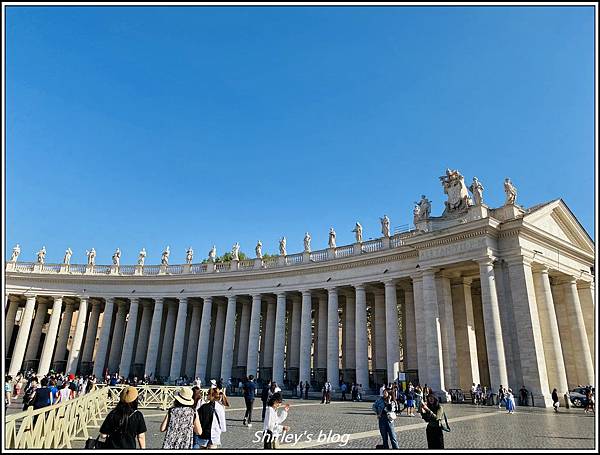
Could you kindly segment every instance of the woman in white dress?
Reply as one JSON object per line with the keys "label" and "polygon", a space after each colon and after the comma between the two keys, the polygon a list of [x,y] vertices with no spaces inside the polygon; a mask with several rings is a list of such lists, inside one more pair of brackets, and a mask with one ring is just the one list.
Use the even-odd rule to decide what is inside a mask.
{"label": "woman in white dress", "polygon": [[268,400],[264,423],[264,434],[263,436],[265,449],[276,449],[278,446],[278,440],[283,432],[289,431],[290,427],[281,425],[287,418],[289,408],[289,404],[286,404],[281,412],[277,412],[282,404],[282,393],[276,392]]}

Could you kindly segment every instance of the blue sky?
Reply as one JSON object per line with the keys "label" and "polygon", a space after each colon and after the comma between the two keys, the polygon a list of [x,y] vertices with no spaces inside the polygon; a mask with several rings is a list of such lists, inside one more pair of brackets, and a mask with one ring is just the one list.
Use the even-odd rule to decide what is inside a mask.
{"label": "blue sky", "polygon": [[460,170],[468,183],[476,175],[485,187],[484,199],[493,208],[504,202],[503,178],[510,177],[518,189],[517,203],[527,206],[562,197],[593,238],[594,234],[594,84],[593,8],[589,7],[337,7],[8,7],[6,19],[6,225],[7,259],[14,244],[21,243],[21,260],[32,260],[43,244],[48,250],[46,262],[61,262],[66,247],[73,249],[72,263],[85,263],[85,250],[95,246],[98,264],[108,264],[116,246],[122,250],[122,263],[134,263],[142,246],[148,251],[147,263],[158,263],[164,246],[171,246],[171,263],[183,263],[188,245],[195,249],[195,263],[206,256],[213,243],[221,255],[239,240],[242,251],[253,255],[257,239],[263,240],[263,252],[277,253],[279,237],[287,236],[288,252],[301,252],[304,232],[311,232],[313,249],[326,248],[329,226],[336,228],[338,245],[352,243],[354,222],[362,222],[365,239],[380,236],[379,217],[387,213],[394,227],[411,223],[413,203],[424,193],[432,202],[432,216],[441,215],[445,198],[438,178],[447,167]]}

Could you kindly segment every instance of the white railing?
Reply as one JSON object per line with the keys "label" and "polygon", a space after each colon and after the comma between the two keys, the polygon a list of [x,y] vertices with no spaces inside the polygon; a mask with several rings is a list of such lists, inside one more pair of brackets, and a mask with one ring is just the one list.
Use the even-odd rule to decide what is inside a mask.
{"label": "white railing", "polygon": [[111,266],[109,265],[98,265],[94,266],[94,273],[97,274],[109,274],[111,270]]}
{"label": "white railing", "polygon": [[390,238],[390,246],[391,248],[395,248],[401,246],[403,243],[403,239],[401,235],[399,234],[397,234]]}
{"label": "white railing", "polygon": [[80,264],[70,264],[69,267],[69,273],[78,273],[82,274],[85,273],[87,266],[88,265]]}
{"label": "white railing", "polygon": [[294,254],[286,256],[286,261],[287,265],[292,265],[299,264],[303,262],[303,253],[297,253],[299,254]]}
{"label": "white railing", "polygon": [[42,269],[43,272],[50,273],[59,273],[61,268],[61,265],[59,264],[43,264]]}
{"label": "white railing", "polygon": [[169,265],[167,268],[167,273],[170,274],[182,274],[183,272],[183,265]]}
{"label": "white railing", "polygon": [[346,257],[352,256],[354,253],[354,247],[353,245],[349,245],[347,246],[343,246],[336,249],[336,256],[337,258]]}
{"label": "white railing", "polygon": [[158,265],[149,265],[143,267],[143,275],[158,275],[162,266]]}
{"label": "white railing", "polygon": [[378,251],[382,249],[383,249],[383,244],[382,239],[374,239],[376,240],[371,240],[367,241],[362,244],[362,250],[364,253],[368,253]]}
{"label": "white railing", "polygon": [[263,260],[263,268],[268,269],[274,268],[278,267],[278,259],[280,259],[276,256],[274,257],[270,257]]}
{"label": "white railing", "polygon": [[190,270],[191,273],[194,274],[205,273],[207,270],[207,264],[192,264]]}
{"label": "white railing", "polygon": [[310,260],[314,262],[318,262],[325,261],[328,259],[327,252],[328,254],[327,250],[318,250],[320,251],[315,251],[311,253],[310,254]]}
{"label": "white railing", "polygon": [[230,270],[230,265],[232,265],[228,262],[223,262],[225,263],[215,263],[215,270],[219,272],[227,271]]}
{"label": "white railing", "polygon": [[124,266],[119,266],[118,272],[122,275],[134,275],[136,266],[132,265],[122,265]]}
{"label": "white railing", "polygon": [[15,270],[21,272],[33,272],[35,264],[33,263],[16,263],[15,266]]}
{"label": "white railing", "polygon": [[243,260],[238,263],[238,269],[249,269],[254,268],[254,261],[253,259],[249,259],[247,260]]}

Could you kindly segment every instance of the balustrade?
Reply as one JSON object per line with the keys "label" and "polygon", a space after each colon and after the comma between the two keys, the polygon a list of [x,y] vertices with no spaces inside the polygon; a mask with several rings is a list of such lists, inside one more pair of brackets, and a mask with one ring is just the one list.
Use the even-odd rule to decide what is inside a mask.
{"label": "balustrade", "polygon": [[43,272],[48,273],[59,273],[61,269],[61,265],[59,264],[43,264],[42,269]]}
{"label": "balustrade", "polygon": [[270,257],[263,260],[263,268],[267,269],[276,268],[278,265],[278,256],[274,256],[276,257]]}
{"label": "balustrade", "polygon": [[167,268],[167,273],[170,274],[182,274],[183,272],[183,265],[169,265]]}
{"label": "balustrade", "polygon": [[354,249],[353,245],[348,245],[350,246],[343,246],[336,249],[336,254],[337,258],[346,257],[348,257],[353,255]]}
{"label": "balustrade", "polygon": [[87,265],[81,264],[71,264],[68,269],[69,273],[77,273],[81,274],[85,273]]}
{"label": "balustrade", "polygon": [[320,251],[315,251],[311,253],[310,254],[310,260],[314,262],[318,262],[325,261],[328,259],[327,252],[327,250],[318,250]]}
{"label": "balustrade", "polygon": [[289,255],[286,257],[286,261],[287,265],[292,265],[299,264],[303,262],[303,256],[302,252],[297,254]]}
{"label": "balustrade", "polygon": [[230,265],[232,265],[228,262],[224,262],[222,263],[216,263],[215,266],[215,270],[219,272],[223,271],[227,271],[230,270]]}
{"label": "balustrade", "polygon": [[97,274],[109,274],[111,270],[111,266],[109,265],[98,265],[94,266],[94,273]]}
{"label": "balustrade", "polygon": [[143,267],[143,275],[158,275],[160,271],[161,267],[160,265],[149,265]]}
{"label": "balustrade", "polygon": [[254,268],[254,261],[253,259],[249,259],[247,260],[243,260],[239,262],[238,267],[240,269],[250,269]]}
{"label": "balustrade", "polygon": [[207,264],[192,264],[190,270],[192,274],[205,273],[207,270]]}
{"label": "balustrade", "polygon": [[35,264],[36,263],[28,263],[24,262],[22,263],[16,263],[15,266],[15,270],[21,272],[33,272]]}
{"label": "balustrade", "polygon": [[370,240],[363,243],[362,246],[362,251],[365,253],[369,253],[381,250],[383,249],[383,243],[382,239],[373,239],[375,240]]}
{"label": "balustrade", "polygon": [[124,266],[119,266],[119,268],[118,270],[121,275],[134,275],[135,271],[135,266],[133,265],[122,265]]}

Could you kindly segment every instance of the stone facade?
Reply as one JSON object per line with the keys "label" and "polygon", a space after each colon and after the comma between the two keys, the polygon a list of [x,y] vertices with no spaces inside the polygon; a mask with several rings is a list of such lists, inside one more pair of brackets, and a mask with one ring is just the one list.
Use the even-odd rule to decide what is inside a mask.
{"label": "stone facade", "polygon": [[355,244],[265,259],[204,264],[112,266],[34,263],[6,262],[5,359],[8,375],[31,367],[41,375],[52,369],[101,375],[107,370],[125,375],[165,377],[237,378],[250,374],[279,382],[311,381],[314,389],[328,379],[336,386],[336,379],[359,382],[366,388],[395,379],[399,371],[443,394],[454,387],[468,390],[473,382],[497,389],[501,383],[517,390],[524,384],[533,393],[535,406],[549,406],[551,389],[557,388],[560,395],[577,384],[594,384],[594,319],[595,309],[594,244],[561,199],[526,209],[511,204],[495,209],[482,205],[465,206],[460,213],[419,221],[415,230]]}

